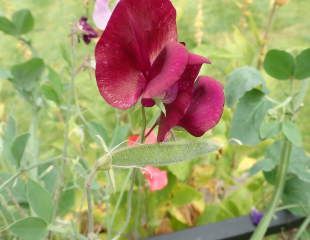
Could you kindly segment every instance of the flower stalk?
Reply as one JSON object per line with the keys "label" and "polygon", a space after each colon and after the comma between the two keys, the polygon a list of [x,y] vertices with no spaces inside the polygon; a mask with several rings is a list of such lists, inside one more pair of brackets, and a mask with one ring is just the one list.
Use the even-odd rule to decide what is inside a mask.
{"label": "flower stalk", "polygon": [[285,184],[286,176],[290,158],[292,146],[288,139],[285,139],[282,150],[281,159],[281,161],[278,169],[275,190],[272,201],[267,211],[250,240],[259,240],[263,239],[264,236],[273,217],[277,206],[282,195]]}

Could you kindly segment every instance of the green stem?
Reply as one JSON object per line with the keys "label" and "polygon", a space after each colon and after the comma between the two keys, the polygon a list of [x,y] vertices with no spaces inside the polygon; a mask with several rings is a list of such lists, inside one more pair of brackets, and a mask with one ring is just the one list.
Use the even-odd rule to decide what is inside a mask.
{"label": "green stem", "polygon": [[54,158],[34,164],[26,168],[24,168],[20,169],[17,173],[12,176],[7,180],[0,185],[0,192],[9,184],[12,182],[21,175],[25,172],[29,171],[36,168],[46,164],[55,162],[59,157],[55,158]]}
{"label": "green stem", "polygon": [[274,215],[277,205],[281,197],[284,188],[286,176],[287,171],[289,163],[292,145],[287,139],[285,139],[284,144],[282,149],[281,160],[278,170],[277,174],[277,178],[275,188],[275,190],[272,201],[266,213],[252,236],[250,240],[262,240]]}
{"label": "green stem", "polygon": [[132,177],[133,169],[130,169],[124,182],[123,183],[120,193],[120,194],[117,201],[114,209],[112,215],[111,220],[109,226],[110,231],[108,231],[108,239],[111,239],[111,235],[113,227],[114,222],[116,217],[116,215],[118,211],[126,189],[127,183],[129,182],[131,175]]}
{"label": "green stem", "polygon": [[257,64],[257,68],[260,69],[262,68],[263,61],[266,50],[267,44],[268,44],[269,36],[269,35],[273,21],[277,8],[277,4],[275,0],[274,3],[268,17],[268,20],[263,37],[261,44],[261,45],[258,62]]}
{"label": "green stem", "polygon": [[[33,107],[32,110],[32,118],[30,127],[29,132],[30,132],[30,136],[29,141],[27,145],[26,165],[30,165],[38,163],[39,151],[38,131],[39,116],[39,110],[35,107]],[[34,179],[37,175],[37,169],[35,169],[31,171],[31,174]]]}
{"label": "green stem", "polygon": [[140,137],[140,143],[144,143],[145,139],[145,132],[147,123],[145,109],[143,105],[141,109],[142,115],[142,127]]}
{"label": "green stem", "polygon": [[297,240],[300,239],[303,233],[307,228],[310,223],[310,216],[308,216],[303,223],[296,234],[293,240]]}

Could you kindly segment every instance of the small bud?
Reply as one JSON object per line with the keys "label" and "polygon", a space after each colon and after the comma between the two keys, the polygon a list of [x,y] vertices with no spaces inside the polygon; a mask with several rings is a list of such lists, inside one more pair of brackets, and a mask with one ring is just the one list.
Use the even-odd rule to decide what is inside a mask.
{"label": "small bud", "polygon": [[278,6],[282,6],[288,3],[289,0],[276,0],[275,2]]}

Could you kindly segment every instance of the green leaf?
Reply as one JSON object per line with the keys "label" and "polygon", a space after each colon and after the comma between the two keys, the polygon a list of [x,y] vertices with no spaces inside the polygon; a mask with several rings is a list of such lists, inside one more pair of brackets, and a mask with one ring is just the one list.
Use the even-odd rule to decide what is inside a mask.
{"label": "green leaf", "polygon": [[172,192],[172,204],[176,206],[182,206],[190,203],[195,200],[198,200],[202,198],[202,194],[194,188],[188,185],[184,184],[178,184],[174,189]]}
{"label": "green leaf", "polygon": [[296,58],[296,63],[295,78],[300,79],[304,79],[310,77],[310,48],[308,48],[301,52]]}
{"label": "green leaf", "polygon": [[61,78],[59,74],[50,67],[47,69],[49,70],[48,74],[48,78],[52,86],[59,95],[61,95],[64,91],[64,86],[61,80]]}
{"label": "green leaf", "polygon": [[45,237],[48,231],[47,230],[47,225],[43,219],[35,217],[29,217],[19,220],[12,225],[9,228],[12,233],[18,237],[23,240],[43,240]]}
{"label": "green leaf", "polygon": [[[306,182],[310,182],[310,157],[305,153],[304,149],[299,147],[293,146],[290,158],[290,164],[289,162],[288,172],[296,175],[301,180]],[[278,164],[279,164],[283,145],[283,141],[277,141],[268,148],[264,159],[258,162],[251,168],[249,172],[253,175],[262,170],[266,172],[270,172],[274,170]]]}
{"label": "green leaf", "polygon": [[290,142],[294,145],[298,147],[301,147],[302,145],[302,139],[301,134],[298,128],[294,123],[289,121],[285,121],[282,126],[282,130],[284,134]]}
{"label": "green leaf", "polygon": [[58,213],[60,216],[64,216],[65,215],[73,208],[75,201],[75,188],[71,188],[71,189],[66,190],[61,193],[59,204]]}
{"label": "green leaf", "polygon": [[47,223],[51,222],[53,214],[53,203],[52,198],[49,192],[45,189],[38,183],[30,179],[28,182],[27,187],[27,193],[28,201],[30,205],[32,210],[40,217],[44,219]]}
{"label": "green leaf", "polygon": [[53,87],[50,86],[46,84],[41,87],[41,90],[43,94],[46,99],[54,102],[58,105],[59,105],[61,101],[60,100],[60,99],[57,93],[53,88]]}
{"label": "green leaf", "polygon": [[275,50],[270,50],[267,54],[264,63],[264,67],[266,72],[271,76],[275,78],[280,80],[284,80],[288,79],[293,76],[294,72],[295,65],[293,56],[287,52],[285,51],[277,50],[273,49]]}
{"label": "green leaf", "polygon": [[295,146],[293,146],[290,158],[290,163],[288,171],[296,175],[300,180],[310,183],[310,158],[305,152],[303,148],[293,147]]}
{"label": "green leaf", "polygon": [[14,24],[8,19],[6,17],[0,16],[0,31],[1,31],[7,34],[11,35],[15,35],[16,33],[16,29]]}
{"label": "green leaf", "polygon": [[142,166],[149,165],[160,166],[167,165],[197,158],[206,155],[211,152],[216,151],[219,147],[216,145],[207,141],[195,141],[193,142],[172,142],[159,144],[145,145],[137,145],[132,147],[128,147],[115,151],[112,155],[112,163],[115,164],[125,166]]}
{"label": "green leaf", "polygon": [[237,106],[236,112],[234,113],[230,135],[231,138],[238,139],[242,144],[247,145],[254,145],[258,144],[261,140],[260,135],[260,131],[262,123],[267,112],[272,106],[271,102],[265,98],[265,94],[258,90],[254,89],[243,96],[240,100]]}
{"label": "green leaf", "polygon": [[190,162],[181,162],[181,163],[169,165],[168,168],[168,169],[172,174],[176,176],[178,180],[183,181],[185,181],[187,179],[191,172],[192,167],[192,163]]}
{"label": "green leaf", "polygon": [[24,34],[29,32],[33,29],[34,25],[34,21],[33,17],[31,13],[28,9],[23,9],[14,13],[12,17],[12,21],[16,28],[16,33],[19,35]]}
{"label": "green leaf", "polygon": [[16,166],[19,167],[27,145],[27,143],[29,139],[30,135],[29,133],[24,133],[26,134],[21,135],[16,138],[12,144],[11,151],[15,159]]}
{"label": "green leaf", "polygon": [[44,63],[42,59],[37,58],[33,58],[33,59],[27,61],[23,63],[16,65],[13,66],[11,70],[13,77],[12,81],[16,88],[29,92],[33,90],[37,85],[44,70]]}
{"label": "green leaf", "polygon": [[230,107],[233,107],[238,100],[247,92],[259,86],[261,86],[265,87],[265,81],[258,70],[254,69],[256,68],[246,66],[246,67],[239,68],[233,71],[228,77],[228,81],[225,87],[226,104]]}
{"label": "green leaf", "polygon": [[116,146],[125,140],[126,140],[127,136],[129,132],[130,126],[127,124],[123,125],[117,125],[117,126],[114,131],[112,139],[110,144],[110,148],[112,148]]}
{"label": "green leaf", "polygon": [[107,143],[111,140],[110,139],[105,128],[97,122],[91,121],[92,122],[88,122],[86,126],[87,126],[87,131],[88,129],[89,134],[98,145],[101,145],[100,141],[97,136],[98,135],[103,139],[105,143]]}
{"label": "green leaf", "polygon": [[310,215],[310,182],[306,182],[302,181],[296,177],[292,177],[294,178],[291,178],[286,182],[285,187],[282,198],[284,205],[288,205],[295,204],[299,205],[299,208],[293,208],[289,210],[298,215]]}
{"label": "green leaf", "polygon": [[264,122],[261,126],[260,131],[260,135],[262,139],[264,139],[271,138],[275,136],[279,133],[280,133],[281,129],[281,124],[277,122]]}

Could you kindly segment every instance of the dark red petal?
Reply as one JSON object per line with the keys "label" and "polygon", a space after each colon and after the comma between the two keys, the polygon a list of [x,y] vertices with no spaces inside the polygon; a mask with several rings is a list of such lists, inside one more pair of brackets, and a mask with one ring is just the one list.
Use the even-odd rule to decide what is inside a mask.
{"label": "dark red petal", "polygon": [[104,32],[95,49],[96,63],[96,74],[97,84],[100,92],[107,102],[113,106],[118,108],[125,109],[129,108],[136,103],[146,85],[146,81],[145,77],[148,73],[150,67],[159,54],[168,43],[177,41],[176,20],[176,12],[173,6],[169,0],[145,0],[141,1],[133,0],[121,0],[115,8]]}
{"label": "dark red petal", "polygon": [[150,75],[152,77],[145,90],[143,94],[143,98],[152,98],[157,97],[161,95],[178,81],[182,75],[187,65],[189,56],[187,51],[185,47],[181,44],[177,42],[171,42],[166,46],[154,63],[151,70]]}
{"label": "dark red petal", "polygon": [[185,114],[178,125],[186,129],[190,133],[195,136],[198,137],[202,136],[205,132],[214,127],[219,121],[222,115],[225,101],[224,93],[222,85],[217,81],[209,77],[199,77],[198,83],[195,87],[192,100],[190,105]]}
{"label": "dark red petal", "polygon": [[158,141],[160,142],[164,141],[165,137],[170,130],[172,128],[176,126],[182,118],[190,105],[192,97],[194,84],[195,81],[203,64],[205,63],[209,63],[209,60],[203,57],[194,54],[190,54],[188,64],[183,74],[178,82],[178,94],[175,100],[170,104],[165,105],[166,107],[166,116],[162,115],[159,126],[158,135]]}

